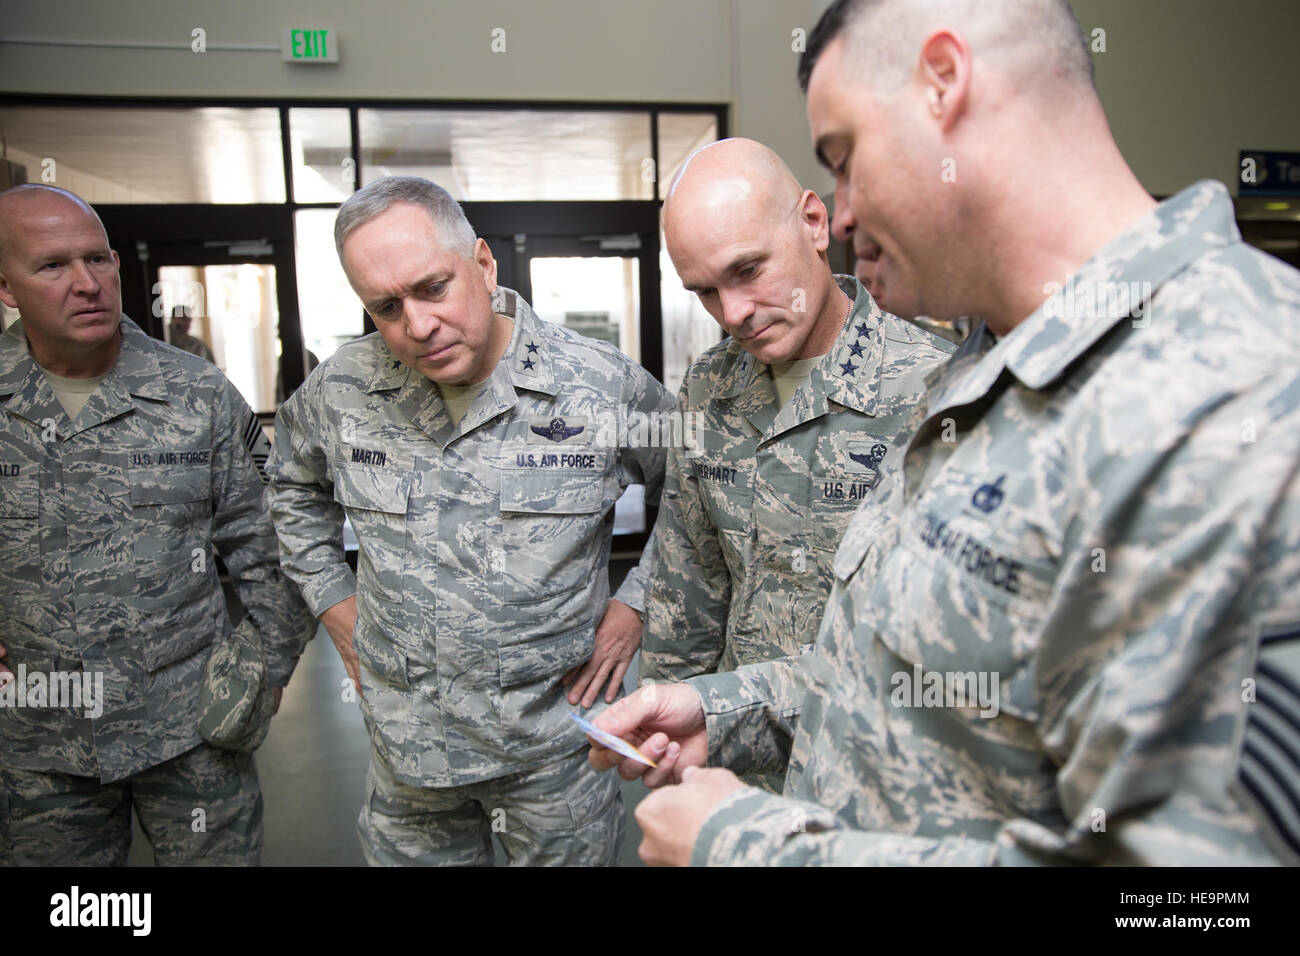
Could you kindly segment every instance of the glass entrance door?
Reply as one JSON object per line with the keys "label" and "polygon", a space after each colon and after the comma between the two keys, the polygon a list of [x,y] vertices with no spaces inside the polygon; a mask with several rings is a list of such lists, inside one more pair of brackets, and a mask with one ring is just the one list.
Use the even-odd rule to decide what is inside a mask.
{"label": "glass entrance door", "polygon": [[213,361],[235,385],[255,412],[274,413],[283,394],[280,360],[279,314],[277,304],[277,274],[274,265],[251,262],[233,262],[213,265],[164,265],[156,268],[154,316],[163,320],[165,338],[169,343]]}
{"label": "glass entrance door", "polygon": [[[638,364],[642,364],[642,239],[636,235],[544,236],[523,234],[489,241],[497,260],[502,283],[513,288],[526,299],[541,319],[566,326],[583,335],[609,342]],[[647,514],[642,485],[629,486],[616,504],[614,533],[620,537],[619,548],[641,547],[654,517]]]}

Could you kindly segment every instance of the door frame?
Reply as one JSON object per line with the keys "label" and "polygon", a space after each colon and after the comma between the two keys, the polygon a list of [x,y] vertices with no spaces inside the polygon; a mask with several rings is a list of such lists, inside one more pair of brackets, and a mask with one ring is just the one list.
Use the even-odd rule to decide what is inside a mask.
{"label": "door frame", "polygon": [[[244,262],[271,265],[276,269],[276,292],[281,348],[281,373],[286,386],[303,381],[305,365],[298,298],[292,209],[284,204],[211,205],[162,204],[120,205],[104,204],[96,207],[120,259],[123,311],[152,336],[165,340],[160,297],[154,292],[158,265],[238,264]],[[267,256],[223,256],[218,248],[211,249],[211,263],[196,263],[187,253],[209,241],[266,240],[274,250]],[[185,262],[171,262],[170,252],[184,246]]]}

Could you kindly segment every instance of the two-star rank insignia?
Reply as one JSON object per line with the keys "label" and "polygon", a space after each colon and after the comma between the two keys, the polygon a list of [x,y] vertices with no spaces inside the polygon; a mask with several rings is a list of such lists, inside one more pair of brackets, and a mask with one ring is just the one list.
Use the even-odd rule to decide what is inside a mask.
{"label": "two-star rank insignia", "polygon": [[[535,370],[541,359],[539,347],[534,338],[525,343],[520,343],[524,351],[518,356],[518,370],[535,374],[540,374]],[[531,356],[537,355],[536,360]]]}

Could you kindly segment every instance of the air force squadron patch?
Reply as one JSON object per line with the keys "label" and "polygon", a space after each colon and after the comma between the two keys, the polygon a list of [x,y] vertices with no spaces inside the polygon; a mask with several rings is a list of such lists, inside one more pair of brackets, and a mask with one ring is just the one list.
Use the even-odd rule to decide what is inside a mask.
{"label": "air force squadron patch", "polygon": [[591,440],[587,427],[587,418],[583,416],[559,417],[529,416],[528,444],[589,444]]}

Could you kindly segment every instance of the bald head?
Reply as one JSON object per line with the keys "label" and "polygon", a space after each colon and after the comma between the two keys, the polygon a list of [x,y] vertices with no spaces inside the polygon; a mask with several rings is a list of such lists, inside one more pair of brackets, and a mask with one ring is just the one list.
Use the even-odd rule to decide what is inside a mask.
{"label": "bald head", "polygon": [[667,249],[686,290],[695,293],[711,316],[747,350],[767,364],[821,354],[838,333],[848,303],[836,287],[825,252],[830,242],[827,210],[814,192],[803,189],[780,157],[768,147],[748,139],[730,139],[708,145],[692,154],[671,182],[664,207],[664,227]]}
{"label": "bald head", "polygon": [[66,190],[32,183],[0,192],[0,301],[21,313],[24,331],[34,360],[52,373],[69,377],[89,377],[105,373],[116,361],[120,344],[121,299],[117,257],[110,247],[102,222],[85,200]]}
{"label": "bald head", "polygon": [[44,184],[20,184],[0,192],[0,265],[5,263],[16,247],[14,239],[34,222],[70,216],[75,217],[85,216],[92,220],[107,237],[102,222],[95,211],[85,200],[68,190]]}
{"label": "bald head", "polygon": [[792,216],[803,194],[800,184],[779,156],[767,146],[749,139],[733,138],[706,145],[689,156],[670,184],[664,208],[665,230],[670,230],[670,223],[685,216],[743,218],[757,225],[765,221],[776,221]]}

